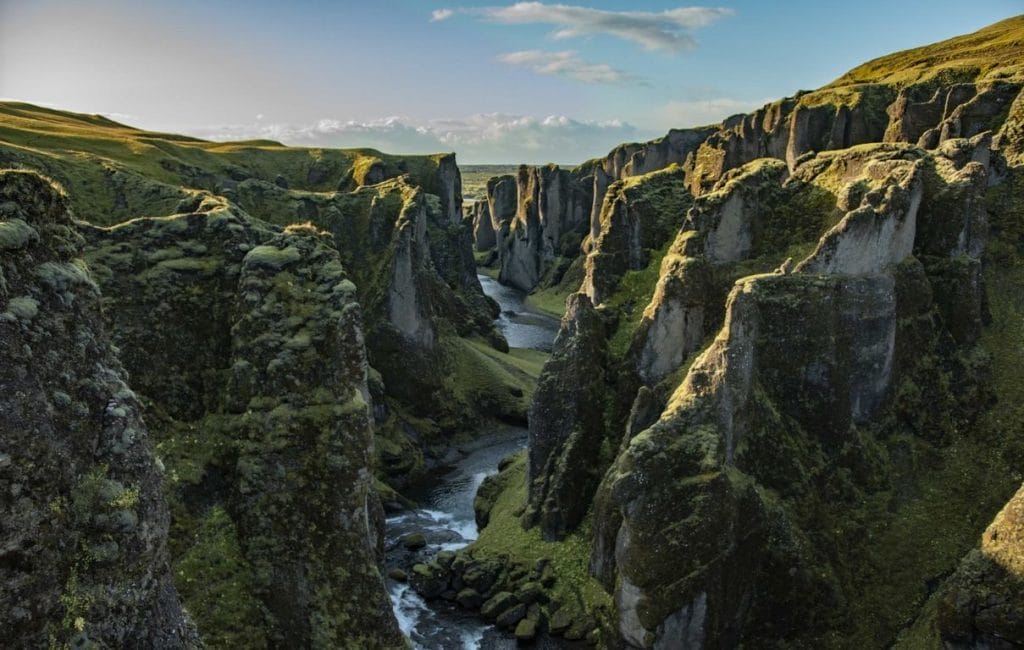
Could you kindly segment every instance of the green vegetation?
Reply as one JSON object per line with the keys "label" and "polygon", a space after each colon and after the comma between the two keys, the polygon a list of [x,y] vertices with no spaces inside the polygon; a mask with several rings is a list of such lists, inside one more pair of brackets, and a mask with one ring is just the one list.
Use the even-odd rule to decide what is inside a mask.
{"label": "green vegetation", "polygon": [[[289,147],[270,141],[215,143],[177,135],[149,132],[122,125],[102,117],[53,110],[18,102],[0,102],[0,165],[37,168],[65,185],[76,215],[97,224],[110,224],[141,216],[164,216],[195,199],[195,190],[205,190],[236,199],[239,192],[275,198],[277,205],[341,191],[353,191],[365,184],[408,174],[411,183],[432,192],[438,192],[438,168],[446,155],[420,156],[393,156],[369,149],[348,150]],[[256,209],[255,216],[266,217]]]}
{"label": "green vegetation", "polygon": [[671,245],[670,241],[660,250],[652,254],[649,263],[644,269],[638,271],[628,270],[622,278],[617,289],[605,303],[606,309],[614,309],[618,314],[618,326],[609,338],[609,351],[614,358],[622,360],[631,345],[633,337],[646,309],[654,294],[660,275],[661,262]]}
{"label": "green vegetation", "polygon": [[549,591],[549,596],[570,614],[570,620],[580,620],[589,616],[600,619],[608,616],[611,611],[611,598],[589,573],[591,546],[590,522],[589,518],[573,533],[560,542],[546,542],[541,539],[539,528],[524,530],[519,518],[526,504],[526,453],[520,452],[498,478],[501,482],[500,491],[494,501],[487,526],[482,529],[478,540],[468,548],[476,558],[510,556],[514,561],[530,563],[543,559],[550,560],[550,564],[557,579]]}
{"label": "green vegetation", "polygon": [[501,354],[485,341],[455,338],[445,341],[454,366],[450,375],[445,378],[446,390],[457,400],[464,401],[468,408],[472,405],[489,405],[484,410],[498,417],[525,422],[527,410],[536,385],[536,381],[547,355],[541,352],[520,349]]}
{"label": "green vegetation", "polygon": [[221,506],[215,506],[199,521],[191,544],[175,565],[175,584],[203,635],[204,642],[210,647],[234,648],[241,647],[258,649],[269,647],[268,639],[264,636],[261,621],[263,614],[250,582],[252,570],[242,553],[235,524]]}
{"label": "green vegetation", "polygon": [[1024,16],[1017,16],[989,26],[971,34],[955,37],[941,42],[880,57],[855,68],[828,85],[829,89],[857,84],[874,83],[894,84],[899,86],[932,81],[940,81],[946,84],[979,80],[1018,78],[1024,75]]}
{"label": "green vegetation", "polygon": [[[991,385],[997,401],[972,428],[957,434],[941,454],[926,452],[914,491],[915,501],[903,505],[889,520],[881,502],[876,505],[876,512],[862,515],[887,523],[874,529],[871,562],[866,565],[858,620],[879,619],[889,629],[906,628],[894,647],[910,650],[938,645],[935,626],[936,604],[934,599],[925,604],[937,577],[943,576],[971,547],[976,547],[984,528],[1024,479],[1024,382],[1020,370],[1024,365],[1024,261],[1015,251],[1024,228],[1024,211],[1019,196],[1012,201],[992,203],[994,222],[1003,226],[987,252],[986,284],[992,323],[983,330],[981,345],[992,354]],[[994,189],[990,199],[999,201],[1023,176],[1016,173],[1009,184]],[[934,578],[928,585],[915,578],[922,575]]]}

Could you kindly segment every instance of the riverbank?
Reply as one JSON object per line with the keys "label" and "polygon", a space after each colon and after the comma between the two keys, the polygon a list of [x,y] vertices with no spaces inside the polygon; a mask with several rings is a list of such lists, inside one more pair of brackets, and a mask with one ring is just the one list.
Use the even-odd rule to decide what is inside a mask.
{"label": "riverbank", "polygon": [[[474,440],[453,450],[451,463],[409,489],[405,495],[419,506],[388,517],[385,541],[387,584],[395,613],[402,629],[416,648],[426,650],[446,650],[451,648],[500,650],[517,647],[515,637],[481,621],[478,616],[456,602],[457,592],[440,593],[427,601],[408,584],[416,566],[432,561],[439,553],[450,553],[463,548],[478,538],[474,504],[478,489],[487,477],[496,474],[502,460],[526,448],[528,433],[527,428],[493,423]],[[497,362],[515,366],[535,381],[550,351],[558,326],[558,321],[529,307],[521,293],[481,274],[479,279],[486,294],[498,302],[501,310],[495,324],[509,343],[510,351],[505,354],[481,345],[479,351]],[[545,642],[536,647],[551,648],[560,646]]]}

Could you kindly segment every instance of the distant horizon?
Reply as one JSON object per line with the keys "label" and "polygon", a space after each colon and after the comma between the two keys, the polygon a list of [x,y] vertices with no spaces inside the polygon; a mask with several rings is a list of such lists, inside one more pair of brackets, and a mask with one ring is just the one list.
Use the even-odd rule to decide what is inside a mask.
{"label": "distant horizon", "polygon": [[[85,8],[72,0],[0,3],[0,96],[48,107],[106,117],[139,128],[224,142],[267,138],[289,146],[377,149],[396,154],[457,153],[461,164],[576,164],[605,155],[620,143],[649,141],[672,129],[712,124],[802,90],[823,86],[861,63],[894,52],[968,33],[1021,12],[1016,0],[982,0],[969,6],[914,0],[896,4],[872,0],[853,6],[834,6],[803,0],[780,4],[730,0],[713,7],[684,6],[665,0],[630,3],[594,0],[584,6],[538,2],[452,3],[393,0],[381,6],[309,0],[294,3],[254,0],[241,12],[227,0],[150,1],[98,0]],[[203,47],[194,47],[180,35],[193,35]],[[231,25],[231,30],[209,31],[212,25]]]}

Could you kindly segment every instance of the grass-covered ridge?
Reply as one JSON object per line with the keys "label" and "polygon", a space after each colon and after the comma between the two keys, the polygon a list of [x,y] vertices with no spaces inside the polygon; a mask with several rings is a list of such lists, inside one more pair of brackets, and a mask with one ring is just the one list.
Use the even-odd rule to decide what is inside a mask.
{"label": "grass-covered ridge", "polygon": [[394,156],[370,149],[335,149],[292,147],[268,140],[217,143],[179,135],[143,131],[102,117],[55,110],[18,102],[0,102],[0,165],[41,169],[65,186],[78,217],[97,223],[108,224],[134,217],[172,214],[179,202],[196,189],[229,195],[244,181],[257,181],[285,190],[320,193],[352,190],[408,173],[412,184],[437,193],[437,171],[446,154],[423,156]]}
{"label": "grass-covered ridge", "polygon": [[894,84],[900,86],[942,79],[946,82],[1024,78],[1024,16],[1016,16],[986,27],[973,33],[952,38],[936,43],[883,56],[856,67],[829,84],[826,88],[835,88],[857,84],[872,83]]}

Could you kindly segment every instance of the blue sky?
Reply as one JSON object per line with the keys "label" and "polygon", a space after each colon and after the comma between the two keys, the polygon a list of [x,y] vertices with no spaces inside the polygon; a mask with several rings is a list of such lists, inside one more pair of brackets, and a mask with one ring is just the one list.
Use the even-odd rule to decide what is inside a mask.
{"label": "blue sky", "polygon": [[845,2],[736,0],[698,6],[666,1],[633,2],[597,0],[557,3],[298,0],[294,2],[203,0],[132,2],[124,0],[0,0],[0,96],[85,112],[105,114],[137,126],[223,139],[270,137],[291,144],[326,146],[373,146],[398,153],[456,150],[462,162],[576,162],[605,153],[620,141],[654,138],[670,128],[709,123],[803,89],[821,86],[857,64],[887,53],[965,33],[1024,11],[1022,0],[976,0],[970,3],[914,0]]}

